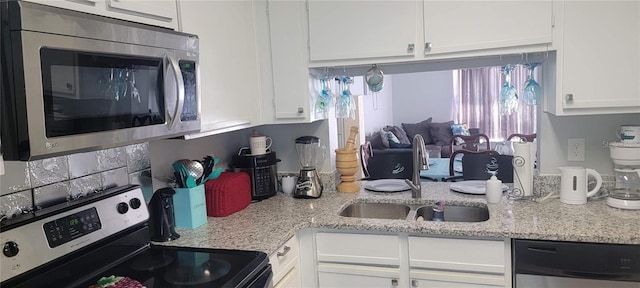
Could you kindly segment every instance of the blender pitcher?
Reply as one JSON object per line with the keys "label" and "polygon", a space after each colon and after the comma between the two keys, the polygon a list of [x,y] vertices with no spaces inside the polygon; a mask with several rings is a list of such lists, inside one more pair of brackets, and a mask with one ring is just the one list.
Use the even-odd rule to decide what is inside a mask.
{"label": "blender pitcher", "polygon": [[295,139],[295,146],[301,168],[296,185],[293,197],[298,198],[318,198],[322,195],[323,187],[315,167],[324,161],[324,157],[327,147],[321,146],[319,138],[314,136],[303,136]]}

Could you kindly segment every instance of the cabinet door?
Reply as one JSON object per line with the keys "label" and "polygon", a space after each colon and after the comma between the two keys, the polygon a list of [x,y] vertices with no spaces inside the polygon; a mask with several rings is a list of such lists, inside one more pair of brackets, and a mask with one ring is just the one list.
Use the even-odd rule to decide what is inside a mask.
{"label": "cabinet door", "polygon": [[143,17],[154,18],[167,22],[176,21],[177,12],[176,3],[175,1],[169,1],[157,0],[151,1],[129,0],[106,0],[107,6],[109,10],[136,15]]}
{"label": "cabinet door", "polygon": [[551,43],[552,39],[552,1],[472,1],[444,0],[440,1],[424,0],[424,19],[425,55],[509,47]]}
{"label": "cabinet door", "polygon": [[400,278],[400,273],[398,268],[389,268],[368,266],[352,265],[334,264],[320,263],[318,266],[318,279],[319,287],[361,287],[374,288],[407,287]]}
{"label": "cabinet door", "polygon": [[318,61],[390,57],[413,57],[417,40],[417,28],[419,24],[417,11],[418,7],[418,0],[393,0],[381,1],[373,0],[369,1],[353,0],[342,1],[328,0],[309,0],[308,5],[310,46],[310,61]]}
{"label": "cabinet door", "polygon": [[133,0],[28,0],[31,2],[93,14],[158,26],[174,29],[177,29],[177,8],[175,0],[149,0],[145,1]]}
{"label": "cabinet door", "polygon": [[436,270],[429,270],[411,269],[410,274],[410,278],[411,287],[430,287],[453,288],[472,288],[507,287],[504,278],[498,275],[475,273],[459,273]]}
{"label": "cabinet door", "polygon": [[564,1],[563,37],[559,62],[561,75],[558,79],[559,92],[557,105],[562,108],[562,113],[573,114],[608,113],[640,113],[640,1]]}
{"label": "cabinet door", "polygon": [[258,65],[253,15],[253,1],[180,1],[182,31],[199,35],[200,46],[199,63],[200,69],[202,128],[202,132],[217,131],[224,132],[247,127],[255,123],[259,116],[259,96]]}
{"label": "cabinet door", "polygon": [[301,287],[300,281],[300,273],[297,268],[298,267],[292,267],[288,272],[288,273],[281,278],[280,279],[276,284],[275,282],[274,288],[297,288]]}

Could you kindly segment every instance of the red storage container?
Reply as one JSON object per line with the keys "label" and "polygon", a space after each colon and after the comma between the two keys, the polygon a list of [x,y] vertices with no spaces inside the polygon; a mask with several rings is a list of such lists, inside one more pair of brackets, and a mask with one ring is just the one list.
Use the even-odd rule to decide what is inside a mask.
{"label": "red storage container", "polygon": [[249,175],[244,172],[224,172],[216,179],[210,180],[205,183],[205,188],[207,215],[213,217],[222,217],[230,215],[247,207],[251,201],[251,184]]}

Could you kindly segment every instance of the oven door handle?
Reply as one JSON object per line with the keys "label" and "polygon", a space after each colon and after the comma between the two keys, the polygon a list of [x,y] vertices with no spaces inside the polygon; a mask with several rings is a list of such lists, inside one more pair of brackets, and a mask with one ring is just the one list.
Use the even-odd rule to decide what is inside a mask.
{"label": "oven door handle", "polygon": [[[185,86],[182,77],[180,68],[177,60],[172,56],[166,53],[165,58],[165,62],[169,64],[170,68],[175,72],[173,74],[177,84],[176,90],[177,94],[177,98],[176,107],[174,113],[170,115],[169,130],[174,130],[175,126],[178,122],[182,113],[184,105],[185,94],[184,90]],[[173,111],[168,111],[166,112],[170,113]],[[167,70],[168,73],[169,66]]]}

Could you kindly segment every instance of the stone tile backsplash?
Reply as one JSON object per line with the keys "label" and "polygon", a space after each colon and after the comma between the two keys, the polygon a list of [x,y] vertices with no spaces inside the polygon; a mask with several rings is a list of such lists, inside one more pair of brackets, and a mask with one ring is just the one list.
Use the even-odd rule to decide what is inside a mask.
{"label": "stone tile backsplash", "polygon": [[0,177],[0,216],[13,216],[24,211],[31,211],[35,209],[40,209],[98,192],[104,189],[129,184],[136,184],[141,185],[146,196],[151,194],[151,162],[149,158],[148,143],[140,143],[127,146],[83,153],[74,154],[26,162],[10,161],[5,163],[6,173]]}

